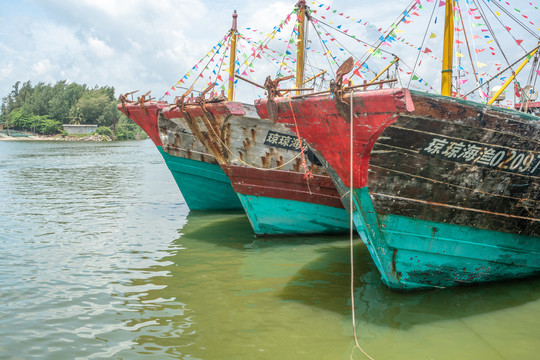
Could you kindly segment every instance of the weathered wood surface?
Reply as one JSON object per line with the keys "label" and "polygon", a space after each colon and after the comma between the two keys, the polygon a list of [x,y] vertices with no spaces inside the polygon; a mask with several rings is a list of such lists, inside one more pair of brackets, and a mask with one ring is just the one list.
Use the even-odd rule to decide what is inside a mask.
{"label": "weathered wood surface", "polygon": [[401,116],[384,130],[373,147],[369,164],[368,186],[376,209],[381,214],[393,214],[446,223],[470,226],[481,229],[536,236],[540,235],[539,179],[540,169],[540,123],[534,118],[528,118],[514,112],[502,111],[493,107],[480,107],[464,102],[450,101],[413,92],[414,112]]}
{"label": "weathered wood surface", "polygon": [[163,145],[163,150],[167,153],[173,156],[181,157],[213,164],[217,164],[217,161],[213,155],[209,153],[204,144],[199,141],[190,131],[186,122],[183,118],[167,119],[161,112],[158,119],[159,134]]}
{"label": "weathered wood surface", "polygon": [[[257,194],[271,197],[310,202],[338,207],[342,207],[337,190],[333,186],[323,167],[312,162],[313,155],[305,156],[307,170],[316,177],[316,181],[304,178],[305,172],[302,163],[301,148],[299,140],[295,133],[283,126],[264,119],[260,119],[252,105],[222,101],[208,103],[203,106],[198,104],[189,104],[182,110],[178,108],[164,110],[164,117],[176,124],[185,124],[190,132],[197,138],[214,157],[230,177],[234,189],[239,193],[247,195]],[[163,123],[168,131],[177,133],[182,130]]]}
{"label": "weathered wood surface", "polygon": [[283,199],[300,201],[329,206],[334,207],[342,207],[341,200],[332,181],[328,176],[316,175],[307,180],[301,172],[276,170],[269,172],[268,171],[244,166],[227,166],[222,167],[234,185],[235,190],[239,193],[247,195],[260,196],[264,196]]}

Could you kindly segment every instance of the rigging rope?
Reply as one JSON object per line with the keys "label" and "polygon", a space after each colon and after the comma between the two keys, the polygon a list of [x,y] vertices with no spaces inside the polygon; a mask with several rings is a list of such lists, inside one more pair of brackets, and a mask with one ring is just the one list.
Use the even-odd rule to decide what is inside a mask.
{"label": "rigging rope", "polygon": [[296,159],[301,155],[303,156],[303,151],[288,161],[281,165],[275,166],[277,167],[264,168],[252,165],[245,162],[240,158],[234,154],[226,144],[222,141],[221,136],[219,136],[209,120],[205,114],[206,109],[203,108],[203,117],[214,134],[215,136],[224,148],[238,161],[244,165],[248,167],[266,171],[271,170],[276,170],[281,168],[287,165],[292,162]]}
{"label": "rigging rope", "polygon": [[[308,188],[309,186],[309,179],[313,177],[312,173],[307,169],[307,167],[305,159],[303,146],[303,142],[300,136],[294,112],[292,105],[291,99],[291,95],[289,95],[288,98],[289,103],[292,115],[294,120],[296,133],[298,138],[301,150],[302,160],[302,164],[304,168],[304,179],[308,180]],[[311,189],[310,192],[311,194]]]}
{"label": "rigging rope", "polygon": [[370,360],[375,360],[365,352],[359,343],[356,331],[355,304],[354,297],[354,240],[353,242],[354,234],[354,229],[353,214],[354,210],[353,197],[353,178],[354,180],[353,171],[353,153],[354,155],[353,146],[354,121],[353,106],[353,101],[354,89],[351,89],[350,96],[350,165],[349,174],[350,178],[349,199],[349,211],[350,233],[350,285],[351,307],[352,319],[353,333],[356,347]]}
{"label": "rigging rope", "polygon": [[[426,28],[422,42],[419,48],[412,72],[414,74],[416,67],[418,63],[418,60],[422,52],[422,48],[424,47],[425,40],[427,36],[427,33],[430,27],[432,19],[436,9],[438,8],[438,4],[434,2],[433,9],[429,20],[428,25]],[[411,76],[407,85],[407,87],[409,87],[412,80],[412,76]]]}
{"label": "rigging rope", "polygon": [[506,62],[506,63],[511,70],[513,75],[514,74],[514,70],[512,69],[509,61],[506,56],[505,52],[503,51],[501,46],[484,12],[479,2],[478,1],[477,6],[478,10],[486,23],[486,26],[493,37],[493,38]]}
{"label": "rigging rope", "polygon": [[476,81],[477,84],[479,84],[479,81],[475,66],[472,58],[472,54],[470,50],[470,47],[466,30],[465,29],[465,22],[464,24],[461,8],[460,6],[458,9],[459,10],[459,14],[464,33],[464,37],[466,41],[469,58],[471,62],[471,64]]}
{"label": "rigging rope", "polygon": [[492,1],[493,4],[497,6],[497,7],[511,18],[526,31],[530,33],[533,37],[537,38],[539,36],[533,32],[530,28],[522,23],[521,22],[520,20],[513,15],[506,9],[501,6],[498,2],[494,1]]}

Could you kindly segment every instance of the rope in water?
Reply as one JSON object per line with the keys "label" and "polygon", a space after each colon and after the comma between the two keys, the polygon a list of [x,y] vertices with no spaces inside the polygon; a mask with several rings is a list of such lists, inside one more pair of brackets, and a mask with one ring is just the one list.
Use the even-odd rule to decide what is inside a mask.
{"label": "rope in water", "polygon": [[351,89],[350,98],[350,174],[349,205],[350,223],[350,285],[351,307],[352,319],[353,333],[356,347],[370,360],[375,360],[365,352],[359,344],[359,343],[356,331],[355,306],[354,295],[354,247],[353,238],[354,234],[353,211],[354,210],[353,205],[353,129],[354,125],[353,108],[353,97],[354,89]]}

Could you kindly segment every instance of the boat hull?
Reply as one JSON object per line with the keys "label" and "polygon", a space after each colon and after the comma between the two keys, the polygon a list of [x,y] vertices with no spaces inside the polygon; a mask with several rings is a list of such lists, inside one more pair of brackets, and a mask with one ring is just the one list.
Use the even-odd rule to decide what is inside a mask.
{"label": "boat hull", "polygon": [[[187,104],[182,111],[178,108],[164,111],[164,116],[172,122],[179,124],[186,123],[189,129],[214,157],[228,176],[251,222],[254,232],[258,235],[296,235],[326,233],[343,233],[349,231],[348,216],[341,203],[339,195],[332,182],[323,169],[306,158],[306,165],[304,169],[301,153],[301,146],[297,136],[286,128],[258,117],[253,106],[234,102],[219,101],[207,103],[203,106],[199,104]],[[179,130],[169,125],[169,131],[178,134]],[[314,177],[306,176],[307,172]]]}
{"label": "boat hull", "polygon": [[257,169],[244,166],[227,166],[223,167],[240,199],[253,228],[255,233],[259,235],[282,235],[299,234],[304,235],[325,233],[332,234],[345,233],[349,228],[349,217],[342,205],[332,181],[328,176],[314,175],[309,179],[305,179],[303,173],[290,171]]}
{"label": "boat hull", "polygon": [[157,147],[164,159],[166,164],[174,178],[186,203],[191,210],[238,210],[242,208],[239,198],[233,189],[230,181],[219,165],[182,157],[174,156],[164,151],[162,147]]}
{"label": "boat hull", "polygon": [[429,221],[398,215],[381,215],[376,211],[372,201],[369,188],[353,189],[355,208],[362,209],[353,211],[353,219],[358,230],[381,274],[382,281],[391,289],[402,291],[430,288],[437,288],[525,277],[538,274],[540,270],[540,247],[537,237],[480,229],[468,226]]}
{"label": "boat hull", "polygon": [[[353,137],[354,151],[350,152],[351,122],[340,115],[331,97],[322,97],[291,104],[278,100],[279,121],[290,127],[297,123],[301,133],[319,155],[345,201],[352,188],[354,205],[352,211],[355,224],[381,274],[382,281],[392,289],[407,290],[449,286],[523,277],[540,274],[540,208],[539,203],[540,146],[537,141],[540,129],[537,117],[460,100],[397,89],[359,93],[354,99]],[[265,108],[262,102],[258,107],[263,118]],[[315,106],[325,111],[314,112]],[[352,178],[350,170],[351,159],[353,165]]]}
{"label": "boat hull", "polygon": [[212,155],[208,154],[203,145],[194,138],[192,134],[187,131],[180,131],[181,135],[172,135],[165,130],[168,120],[163,117],[162,110],[168,105],[164,102],[146,102],[144,106],[129,104],[119,105],[118,108],[144,130],[156,146],[170,171],[188,207],[192,210],[237,210],[242,209],[241,203],[233,189],[229,180]]}
{"label": "boat hull", "polygon": [[345,210],[307,202],[260,196],[247,195],[238,193],[238,195],[256,235],[264,235],[273,236],[297,234],[298,235],[308,235],[325,233],[328,234],[341,234],[348,228],[348,224],[345,220],[349,217]]}

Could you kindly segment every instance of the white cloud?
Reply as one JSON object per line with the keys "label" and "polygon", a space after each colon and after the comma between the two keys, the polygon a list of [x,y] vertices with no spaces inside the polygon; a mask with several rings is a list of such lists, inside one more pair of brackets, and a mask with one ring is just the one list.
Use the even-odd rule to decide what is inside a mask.
{"label": "white cloud", "polygon": [[49,59],[44,59],[40,60],[32,66],[33,74],[38,77],[42,77],[47,75],[53,71],[54,69]]}
{"label": "white cloud", "polygon": [[115,51],[103,41],[94,37],[91,36],[87,39],[89,51],[93,53],[98,57],[103,59],[112,57],[115,53]]}
{"label": "white cloud", "polygon": [[[214,46],[230,28],[232,11],[237,9],[239,28],[243,31],[247,26],[267,32],[294,9],[295,0],[278,1],[246,0],[163,0],[157,1],[135,0],[28,0],[24,2],[9,2],[0,14],[0,97],[5,96],[16,81],[54,82],[66,79],[79,83],[115,86],[117,93],[138,89],[142,91],[152,90],[153,96],[161,96]],[[380,6],[380,2],[374,1],[343,0],[335,1],[328,0],[323,3],[358,18],[364,18],[374,25],[375,30],[357,25],[358,33],[373,40],[379,37],[376,28],[388,26],[411,1],[397,0],[390,6]],[[405,34],[417,47],[421,42],[423,27],[407,25]],[[430,77],[438,72],[439,65],[431,66],[426,59],[418,70],[423,71]],[[278,69],[274,64],[262,62],[263,73],[274,75]],[[318,3],[314,5],[308,0],[308,5],[320,11],[317,15],[330,15]],[[410,46],[411,55],[403,58],[408,63],[413,63],[415,59],[414,47]],[[436,2],[423,2],[426,14]],[[358,52],[364,49],[361,44],[352,44]],[[264,82],[264,77],[254,74],[258,83]],[[440,47],[435,43],[431,49],[436,54]],[[533,16],[539,17],[531,12],[530,20],[539,23]],[[260,38],[259,34],[248,33],[246,35]],[[314,35],[312,45],[319,40]],[[291,34],[282,34],[285,40]]]}

